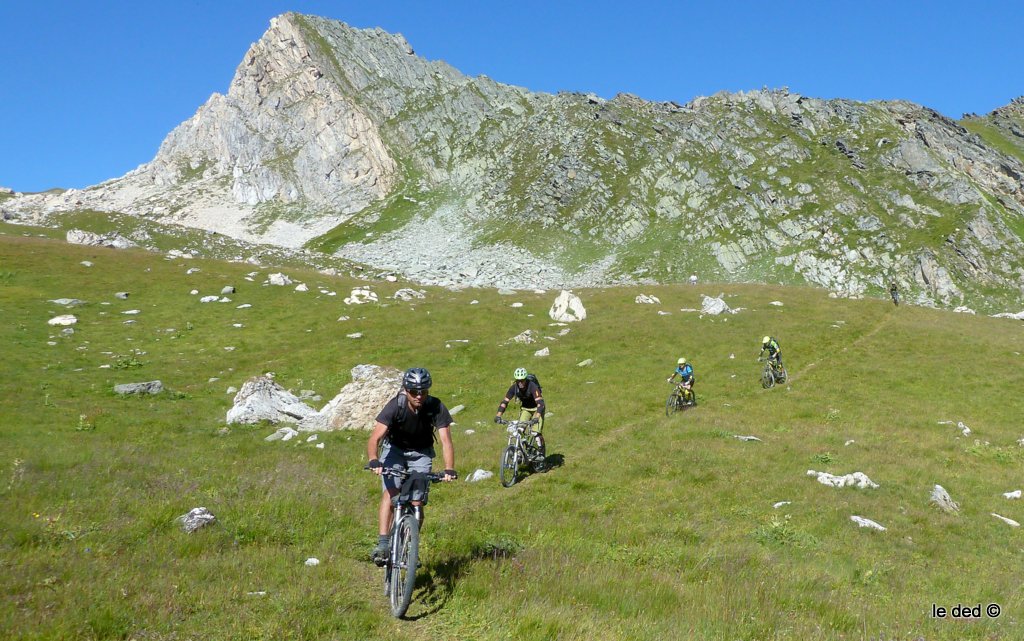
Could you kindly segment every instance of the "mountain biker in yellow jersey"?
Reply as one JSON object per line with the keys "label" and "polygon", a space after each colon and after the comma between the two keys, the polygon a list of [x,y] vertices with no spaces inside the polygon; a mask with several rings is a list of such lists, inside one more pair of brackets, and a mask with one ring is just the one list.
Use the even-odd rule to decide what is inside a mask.
{"label": "mountain biker in yellow jersey", "polygon": [[675,377],[679,375],[680,381],[680,386],[685,389],[690,391],[689,400],[692,403],[695,397],[693,393],[693,386],[695,382],[693,366],[688,363],[686,358],[681,358],[678,359],[676,368],[672,374],[667,380],[670,383],[674,382]]}
{"label": "mountain biker in yellow jersey", "polygon": [[530,375],[525,368],[517,368],[514,372],[514,380],[500,404],[494,422],[499,422],[509,403],[514,397],[520,401],[521,409],[519,421],[529,421],[536,416],[538,422],[534,429],[538,436],[538,448],[544,449],[544,440],[541,434],[543,427],[546,410],[540,385],[535,376]]}
{"label": "mountain biker in yellow jersey", "polygon": [[777,369],[781,369],[783,365],[782,364],[781,349],[777,340],[769,336],[764,336],[762,342],[762,348],[760,356],[763,356],[766,351],[768,352],[768,357],[769,361],[773,362]]}
{"label": "mountain biker in yellow jersey", "polygon": [[[427,369],[415,367],[404,372],[401,391],[385,405],[378,415],[367,445],[368,467],[378,475],[382,475],[383,469],[396,467],[413,472],[430,473],[434,452],[435,429],[441,443],[445,467],[444,481],[456,479],[454,451],[449,426],[453,421],[450,412],[439,399],[428,394],[432,379]],[[382,476],[383,489],[379,510],[379,535],[378,542],[372,553],[372,559],[377,563],[385,562],[389,553],[391,520],[393,516],[391,499],[398,494],[401,488],[400,482],[391,476]],[[427,495],[422,489],[414,488],[412,498],[415,514],[421,528],[423,524],[423,506],[427,501]],[[382,447],[378,459],[378,444]]]}

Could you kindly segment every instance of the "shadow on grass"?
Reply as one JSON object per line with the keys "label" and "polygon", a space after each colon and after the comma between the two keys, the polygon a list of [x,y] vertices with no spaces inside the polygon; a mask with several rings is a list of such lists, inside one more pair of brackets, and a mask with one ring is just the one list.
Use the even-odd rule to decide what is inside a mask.
{"label": "shadow on grass", "polygon": [[536,471],[542,472],[546,472],[564,465],[565,460],[562,454],[557,453],[546,456],[541,468]]}
{"label": "shadow on grass", "polygon": [[468,554],[462,555],[433,564],[426,564],[417,576],[416,585],[413,597],[413,604],[421,604],[424,609],[413,615],[407,614],[404,619],[414,621],[436,614],[445,606],[453,593],[457,581],[463,574],[469,565],[478,561],[490,561],[497,562],[513,558],[524,548],[516,539],[500,537],[473,544]]}

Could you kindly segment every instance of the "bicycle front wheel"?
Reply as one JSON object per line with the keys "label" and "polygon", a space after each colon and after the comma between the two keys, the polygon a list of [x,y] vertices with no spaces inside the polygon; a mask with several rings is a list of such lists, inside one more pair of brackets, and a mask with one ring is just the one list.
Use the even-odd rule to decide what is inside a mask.
{"label": "bicycle front wheel", "polygon": [[669,396],[666,402],[666,416],[671,416],[678,408],[678,396],[676,392],[672,392]]}
{"label": "bicycle front wheel", "polygon": [[397,539],[394,545],[394,552],[391,569],[391,589],[390,600],[393,617],[400,618],[406,613],[410,603],[415,584],[415,578],[418,561],[419,529],[416,517],[407,514],[400,521],[394,535]]}
{"label": "bicycle front wheel", "polygon": [[513,445],[509,445],[504,451],[502,455],[500,470],[500,476],[501,482],[504,487],[510,487],[516,482],[517,478],[519,463],[519,458],[517,455],[517,447]]}
{"label": "bicycle front wheel", "polygon": [[775,382],[774,375],[770,366],[767,366],[764,370],[761,381],[763,389],[768,389],[774,386]]}

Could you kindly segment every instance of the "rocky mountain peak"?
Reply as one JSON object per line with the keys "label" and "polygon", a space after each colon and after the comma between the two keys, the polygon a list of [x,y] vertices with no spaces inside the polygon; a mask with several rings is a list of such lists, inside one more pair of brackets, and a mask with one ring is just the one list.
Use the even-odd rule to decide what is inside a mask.
{"label": "rocky mountain peak", "polygon": [[1020,98],[986,116],[954,121],[928,108],[905,101],[868,102],[816,99],[783,88],[721,93],[680,103],[654,102],[623,92],[609,100],[583,93],[544,94],[462,74],[444,62],[421,59],[401,35],[288,12],[271,20],[270,28],[247,50],[225,94],[215,94],[166,138],[154,159],[125,176],[82,191],[0,200],[5,217],[39,221],[62,211],[85,209],[119,212],[223,233],[241,239],[330,252],[426,283],[548,287],[679,280],[698,272],[703,279],[815,284],[850,297],[880,292],[895,278],[909,300],[953,305],[977,298],[1019,301],[1024,284],[1024,102]]}

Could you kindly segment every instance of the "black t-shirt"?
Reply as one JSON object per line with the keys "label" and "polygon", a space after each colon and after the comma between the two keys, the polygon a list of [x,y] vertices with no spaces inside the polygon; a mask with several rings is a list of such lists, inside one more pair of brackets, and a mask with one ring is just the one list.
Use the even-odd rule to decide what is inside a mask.
{"label": "black t-shirt", "polygon": [[529,409],[533,409],[537,407],[536,396],[541,395],[540,390],[536,383],[528,381],[526,386],[520,390],[518,383],[513,382],[505,396],[508,399],[518,398],[523,408]]}
{"label": "black t-shirt", "polygon": [[406,406],[404,412],[404,420],[397,421],[400,407],[408,402],[405,393],[398,395],[388,402],[375,419],[388,427],[387,438],[395,446],[405,449],[424,450],[432,447],[434,438],[434,429],[447,428],[453,420],[448,410],[438,398],[428,396],[420,410],[416,414]]}

